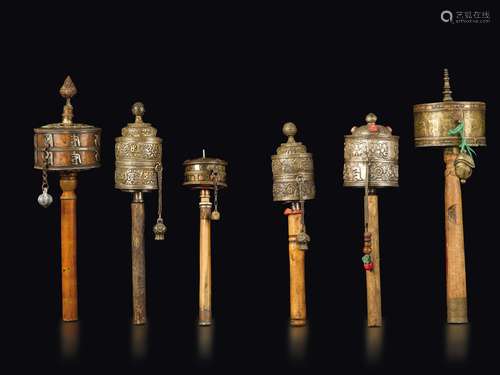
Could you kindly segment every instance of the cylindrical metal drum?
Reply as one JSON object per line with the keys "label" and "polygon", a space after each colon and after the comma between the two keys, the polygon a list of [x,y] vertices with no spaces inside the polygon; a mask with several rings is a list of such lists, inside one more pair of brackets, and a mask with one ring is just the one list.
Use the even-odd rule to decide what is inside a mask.
{"label": "cylindrical metal drum", "polygon": [[287,142],[280,145],[277,149],[276,155],[271,156],[272,162],[273,184],[273,201],[289,202],[314,199],[315,197],[314,171],[312,154],[307,152],[306,147],[300,142],[296,142],[294,137],[298,131],[294,123],[285,123],[282,130],[284,135],[288,137]]}
{"label": "cylindrical metal drum", "polygon": [[413,109],[414,115],[414,125],[415,143],[416,147],[440,147],[459,146],[460,140],[458,137],[449,135],[449,131],[456,127],[458,121],[463,121],[464,125],[464,133],[466,142],[471,146],[486,146],[485,127],[485,114],[486,106],[484,102],[449,101],[447,102],[441,102],[421,104],[414,105]]}
{"label": "cylindrical metal drum", "polygon": [[345,136],[344,151],[344,167],[343,174],[344,186],[349,187],[365,187],[366,172],[368,167],[369,173],[368,186],[376,188],[383,187],[398,187],[398,145],[399,137],[392,134],[392,128],[376,124],[377,117],[371,113],[365,117],[368,124],[361,126],[351,128],[351,134]]}
{"label": "cylindrical metal drum", "polygon": [[216,186],[219,189],[227,187],[226,178],[226,170],[227,162],[217,158],[209,158],[204,155],[200,158],[186,160],[183,164],[185,168],[184,179],[183,186],[189,187],[193,189],[210,189],[214,190]]}
{"label": "cylindrical metal drum", "polygon": [[144,113],[144,107],[142,103],[135,103],[131,109],[136,118],[134,123],[130,123],[122,129],[122,136],[116,138],[115,149],[116,164],[115,177],[115,187],[118,189],[131,192],[136,191],[149,191],[158,189],[158,174],[160,170],[162,161],[162,139],[156,136],[157,130],[151,124],[143,122],[142,117]]}

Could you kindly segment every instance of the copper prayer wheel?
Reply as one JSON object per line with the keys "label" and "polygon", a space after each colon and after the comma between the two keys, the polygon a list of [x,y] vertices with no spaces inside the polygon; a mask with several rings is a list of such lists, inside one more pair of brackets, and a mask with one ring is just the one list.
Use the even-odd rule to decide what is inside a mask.
{"label": "copper prayer wheel", "polygon": [[486,146],[485,127],[485,117],[486,103],[477,101],[453,101],[448,69],[444,69],[443,101],[423,104],[413,105],[415,142],[416,147],[444,147],[445,177],[445,218],[446,252],[447,314],[447,322],[452,323],[468,323],[464,238],[461,191],[460,182],[464,183],[470,177],[475,166],[474,159],[475,152],[471,147],[478,146]]}
{"label": "copper prayer wheel", "polygon": [[389,187],[397,187],[399,174],[398,161],[398,147],[399,137],[392,134],[392,129],[388,126],[384,126],[376,123],[377,116],[371,113],[366,116],[366,125],[352,127],[350,135],[345,135],[344,150],[344,167],[343,171],[344,187],[361,187],[365,189],[364,202],[364,222],[363,253],[362,260],[366,275],[367,305],[367,323],[369,327],[382,326],[382,318],[380,276],[379,221],[378,216],[378,197],[376,193],[376,188]]}
{"label": "copper prayer wheel", "polygon": [[42,171],[42,193],[38,198],[38,203],[44,207],[48,207],[54,199],[48,192],[49,188],[48,171],[55,171],[60,172],[60,186],[62,190],[61,201],[61,243],[62,299],[62,318],[65,322],[78,320],[77,274],[76,196],[77,178],[77,172],[100,167],[100,139],[101,129],[90,125],[73,122],[73,107],[70,99],[78,92],[69,75],[59,91],[62,97],[66,99],[62,115],[62,121],[58,123],[53,123],[34,129],[34,168]]}
{"label": "copper prayer wheel", "polygon": [[[217,158],[210,158],[205,156],[205,150],[203,150],[203,154],[201,158],[186,160],[183,164],[185,169],[183,186],[200,191],[200,199],[199,203],[200,213],[199,264],[199,317],[198,324],[204,326],[213,324],[212,303],[211,253],[211,221],[217,221],[221,218],[218,209],[218,191],[223,188],[227,188],[226,177],[226,172],[227,162]],[[211,190],[214,196],[213,205],[211,201]]]}
{"label": "copper prayer wheel", "polygon": [[307,233],[304,219],[305,209],[305,201],[314,199],[315,195],[314,172],[312,155],[308,153],[305,146],[294,138],[297,132],[295,124],[289,122],[284,124],[282,131],[287,138],[286,142],[281,144],[277,149],[276,155],[271,155],[273,179],[273,200],[291,205],[284,212],[288,219],[290,278],[290,324],[294,326],[303,326],[307,323],[305,276],[305,252],[309,247],[310,238]]}
{"label": "copper prayer wheel", "polygon": [[146,302],[146,283],[144,230],[145,214],[143,193],[158,190],[158,218],[153,230],[156,240],[164,240],[166,229],[162,216],[162,139],[156,136],[157,130],[150,124],[143,121],[145,110],[143,103],[137,102],[132,105],[132,112],[136,119],[121,130],[121,137],[116,137],[115,150],[115,187],[123,191],[133,193],[131,205],[131,242],[132,258],[133,324],[143,324],[147,323]]}

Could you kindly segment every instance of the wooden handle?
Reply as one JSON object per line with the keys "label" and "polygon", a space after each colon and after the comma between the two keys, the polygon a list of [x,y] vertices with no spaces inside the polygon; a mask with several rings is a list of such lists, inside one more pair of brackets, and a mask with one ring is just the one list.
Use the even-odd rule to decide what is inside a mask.
{"label": "wooden handle", "polygon": [[305,252],[299,249],[296,237],[301,228],[301,218],[302,212],[295,210],[288,214],[289,250],[290,274],[290,324],[294,326],[302,326],[306,324],[306,304],[305,281],[305,267],[304,263],[305,259]]}
{"label": "wooden handle", "polygon": [[77,186],[77,173],[62,173],[60,179],[60,185],[62,192],[60,199],[61,203],[61,252],[62,286],[62,319],[65,321],[74,321],[78,320],[77,274],[77,246],[76,195],[75,190]]}
{"label": "wooden handle", "polygon": [[132,279],[133,301],[133,316],[132,323],[138,325],[147,323],[146,302],[146,285],[145,262],[144,227],[145,216],[144,211],[144,206],[142,193],[136,192],[131,204],[132,228],[131,234],[132,266]]}
{"label": "wooden handle", "polygon": [[378,195],[372,194],[368,196],[368,231],[371,235],[371,252],[370,254],[373,265],[373,269],[370,271],[366,271],[367,307],[367,322],[369,327],[375,327],[382,326],[381,292],[380,279],[380,263],[379,240],[378,211]]}
{"label": "wooden handle", "polygon": [[210,190],[201,190],[200,195],[200,201],[199,205],[200,209],[200,246],[199,291],[199,325],[212,325],[211,291],[211,222],[210,218],[212,205],[210,201]]}
{"label": "wooden handle", "polygon": [[459,154],[458,148],[454,147],[445,149],[444,154],[444,161],[446,165],[445,174],[445,220],[446,242],[446,271],[447,293],[447,319],[449,323],[464,323],[468,322],[467,311],[467,301],[466,282],[465,259],[461,192],[460,181],[455,172],[454,162]]}

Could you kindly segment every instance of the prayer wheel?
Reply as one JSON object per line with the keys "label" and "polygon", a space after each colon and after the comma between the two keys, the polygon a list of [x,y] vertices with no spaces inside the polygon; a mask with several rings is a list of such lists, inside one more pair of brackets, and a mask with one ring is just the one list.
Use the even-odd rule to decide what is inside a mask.
{"label": "prayer wheel", "polygon": [[60,185],[62,192],[60,199],[61,203],[61,236],[62,306],[62,320],[67,321],[78,321],[77,274],[77,242],[76,201],[77,173],[83,171],[100,167],[100,143],[101,129],[85,124],[73,122],[73,107],[70,100],[77,92],[76,87],[68,75],[59,91],[62,97],[66,99],[62,115],[62,121],[58,123],[53,123],[34,129],[34,168],[42,171],[42,192],[38,198],[38,203],[43,207],[47,207],[52,203],[53,199],[49,192],[48,172],[55,171],[60,173]]}
{"label": "prayer wheel", "polygon": [[138,102],[131,107],[136,120],[122,129],[121,136],[116,138],[115,149],[115,187],[122,191],[132,193],[131,212],[131,239],[132,261],[133,315],[132,324],[143,324],[147,323],[146,304],[146,282],[144,229],[145,215],[143,193],[158,190],[158,215],[157,222],[153,229],[156,240],[164,240],[166,229],[162,216],[162,139],[156,136],[157,130],[151,124],[143,122],[143,117],[145,110],[143,103]]}
{"label": "prayer wheel", "polygon": [[448,70],[444,68],[444,78],[443,101],[423,104],[413,105],[415,143],[416,147],[439,147],[444,149],[445,174],[445,210],[444,214],[446,242],[446,272],[447,294],[447,323],[468,323],[464,239],[461,190],[460,183],[464,183],[470,177],[475,166],[474,159],[476,153],[472,146],[486,146],[485,127],[485,117],[486,103],[476,101],[453,101]]}
{"label": "prayer wheel", "polygon": [[376,124],[377,117],[372,112],[366,116],[367,124],[359,127],[354,126],[351,130],[351,134],[345,136],[344,149],[344,166],[343,173],[344,187],[360,187],[365,189],[364,204],[364,243],[362,260],[366,275],[367,303],[368,326],[373,327],[382,326],[381,290],[380,279],[380,257],[379,240],[378,197],[375,188],[392,187],[398,187],[399,170],[398,165],[398,145],[399,137],[392,134],[392,129],[388,126]]}
{"label": "prayer wheel", "polygon": [[[221,218],[218,209],[218,198],[219,190],[227,187],[226,178],[226,172],[227,162],[217,158],[206,157],[204,149],[203,154],[201,158],[186,160],[183,164],[185,169],[183,186],[200,191],[200,196],[199,206],[200,212],[199,262],[199,317],[198,324],[204,326],[213,324],[212,303],[211,257],[211,221],[217,221]],[[213,190],[214,199],[212,204],[210,195]]]}
{"label": "prayer wheel", "polygon": [[298,131],[296,125],[290,122],[283,125],[282,132],[288,139],[277,148],[276,154],[271,156],[273,180],[273,200],[289,205],[284,212],[288,219],[289,256],[290,270],[290,324],[294,326],[303,326],[307,323],[306,302],[305,271],[305,252],[309,247],[310,238],[307,233],[304,219],[305,211],[305,201],[315,199],[314,171],[312,154],[308,153],[305,146],[300,142],[296,142],[294,137]]}

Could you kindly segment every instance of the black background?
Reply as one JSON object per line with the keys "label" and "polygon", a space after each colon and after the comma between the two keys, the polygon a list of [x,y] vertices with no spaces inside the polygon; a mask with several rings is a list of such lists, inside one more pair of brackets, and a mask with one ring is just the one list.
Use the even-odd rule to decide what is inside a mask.
{"label": "black background", "polygon": [[[285,5],[281,7],[167,6],[151,12],[141,5],[108,8],[62,8],[62,12],[48,13],[30,6],[4,33],[6,114],[4,129],[12,129],[17,136],[3,139],[16,162],[11,164],[14,186],[6,185],[4,218],[9,242],[4,268],[7,357],[20,366],[88,368],[155,367],[160,370],[224,369],[235,371],[284,368],[330,370],[346,366],[355,369],[442,367],[457,369],[495,363],[496,346],[489,343],[497,336],[497,268],[494,213],[497,136],[498,59],[496,55],[497,13],[490,7],[474,3],[454,10],[490,10],[491,22],[486,25],[451,25],[440,22],[441,7],[400,5],[366,8],[360,5],[326,8]],[[443,201],[443,164],[441,150],[414,149],[412,105],[442,99],[442,68],[449,68],[454,99],[486,101],[488,147],[478,150],[477,167],[463,191],[470,325],[446,326]],[[78,199],[78,252],[79,324],[60,324],[59,188],[57,174],[49,176],[55,202],[48,210],[37,206],[41,174],[32,168],[32,129],[59,120],[63,102],[57,91],[68,73],[80,91],[73,101],[76,121],[102,127],[102,168],[79,174]],[[145,120],[153,124],[164,141],[167,239],[156,243],[151,232],[155,219],[157,193],[146,195],[148,327],[131,328],[130,195],[114,189],[114,139],[132,118],[129,107],[138,99],[146,105]],[[361,262],[363,204],[361,190],[342,187],[343,139],[353,125],[363,125],[366,113],[373,112],[400,137],[400,188],[379,191],[384,330],[366,330],[365,280]],[[270,157],[285,139],[280,129],[287,120],[298,124],[298,137],[314,155],[317,198],[307,204],[307,224],[312,240],[306,264],[309,327],[305,330],[289,330],[287,227],[282,205],[273,202]],[[197,330],[198,220],[197,194],[182,187],[183,160],[199,156],[204,147],[209,155],[227,159],[229,188],[220,194],[221,221],[213,224],[213,302],[216,325],[210,332]]]}

